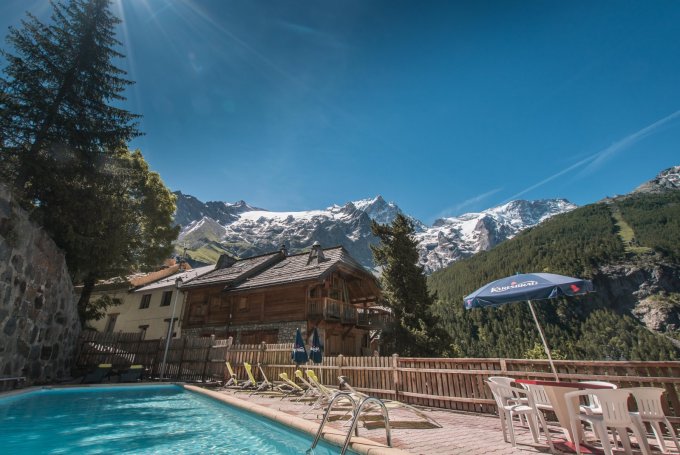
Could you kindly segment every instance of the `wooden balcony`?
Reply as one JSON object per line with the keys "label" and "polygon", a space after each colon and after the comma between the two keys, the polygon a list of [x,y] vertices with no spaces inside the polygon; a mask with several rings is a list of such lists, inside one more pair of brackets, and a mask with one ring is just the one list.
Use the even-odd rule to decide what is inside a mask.
{"label": "wooden balcony", "polygon": [[334,299],[325,297],[321,298],[313,298],[309,300],[308,315],[310,319],[315,320],[336,321],[343,324],[354,325],[358,325],[358,315],[357,308],[350,304]]}
{"label": "wooden balcony", "polygon": [[388,322],[392,320],[392,315],[383,311],[367,308],[359,308],[357,312],[358,319],[357,326],[363,328],[374,330],[378,330],[384,328]]}

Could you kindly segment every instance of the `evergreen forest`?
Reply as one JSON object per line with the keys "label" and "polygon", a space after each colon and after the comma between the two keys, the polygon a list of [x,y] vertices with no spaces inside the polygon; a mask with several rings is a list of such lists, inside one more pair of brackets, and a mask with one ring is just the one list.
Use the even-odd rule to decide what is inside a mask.
{"label": "evergreen forest", "polygon": [[[582,207],[570,212],[556,216],[489,251],[481,253],[434,273],[428,280],[429,287],[439,298],[434,310],[451,338],[451,357],[470,357],[539,358],[543,356],[539,336],[527,304],[520,302],[495,308],[464,310],[463,298],[485,284],[500,278],[518,273],[546,272],[592,279],[596,292],[583,297],[535,302],[536,311],[546,333],[548,343],[555,351],[555,357],[579,360],[678,360],[680,352],[670,339],[677,336],[677,331],[663,335],[652,332],[632,316],[630,308],[606,292],[598,292],[598,285],[603,289],[606,279],[601,268],[609,264],[666,263],[680,271],[680,192],[673,191],[661,194],[637,193]],[[674,301],[678,294],[668,294],[665,298]]]}

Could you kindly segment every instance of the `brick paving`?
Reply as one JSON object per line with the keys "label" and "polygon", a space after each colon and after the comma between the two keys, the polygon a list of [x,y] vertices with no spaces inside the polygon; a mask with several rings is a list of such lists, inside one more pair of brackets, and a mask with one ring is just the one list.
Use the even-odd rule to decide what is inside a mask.
{"label": "brick paving", "polygon": [[[400,423],[399,427],[392,429],[392,446],[413,454],[472,455],[492,454],[497,455],[529,454],[534,453],[551,453],[542,433],[538,443],[534,442],[528,428],[521,426],[515,422],[516,448],[504,441],[499,417],[495,416],[419,407],[419,409],[438,422],[443,428],[423,428],[422,419],[406,409],[390,409],[390,420]],[[311,408],[309,403],[299,402],[294,399],[277,396],[255,394],[251,395],[247,392],[238,392],[232,389],[223,389],[218,392],[319,423],[323,417],[323,410]],[[358,435],[386,445],[385,428],[366,428],[371,423],[361,422]],[[551,438],[555,441],[563,438],[562,430],[554,423],[549,423]],[[350,429],[345,424],[346,420],[332,420],[329,425],[346,432]],[[671,441],[669,448],[672,454],[678,454]],[[339,417],[346,412],[340,411],[331,415]],[[661,453],[656,446],[652,446],[653,453]],[[655,444],[655,440],[649,439],[650,444]],[[619,450],[614,453],[620,454],[625,452]]]}
{"label": "brick paving", "polygon": [[[399,427],[391,429],[393,446],[413,454],[440,454],[444,455],[463,454],[475,455],[488,454],[505,455],[535,453],[550,453],[549,448],[542,437],[539,444],[535,444],[528,429],[515,424],[517,447],[513,448],[511,444],[504,442],[499,418],[494,416],[466,413],[437,409],[419,408],[438,422],[443,428],[418,428],[423,420],[408,410],[390,409],[390,420],[400,422]],[[229,389],[219,392],[273,409],[320,423],[323,416],[323,410],[312,409],[309,404],[295,401],[291,399],[239,392]],[[359,435],[377,442],[386,443],[385,431],[383,427],[369,429],[365,427],[366,423],[362,421],[359,425]],[[336,420],[327,424],[339,429],[349,431],[343,420]],[[331,415],[340,416],[342,411]]]}

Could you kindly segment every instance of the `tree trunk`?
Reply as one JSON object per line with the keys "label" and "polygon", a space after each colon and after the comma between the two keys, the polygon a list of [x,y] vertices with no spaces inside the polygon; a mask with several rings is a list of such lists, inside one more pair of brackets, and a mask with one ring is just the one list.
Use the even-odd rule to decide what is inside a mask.
{"label": "tree trunk", "polygon": [[91,295],[95,285],[96,279],[92,275],[88,275],[84,281],[83,289],[82,290],[77,305],[81,326],[84,327],[86,322],[87,307],[88,307]]}

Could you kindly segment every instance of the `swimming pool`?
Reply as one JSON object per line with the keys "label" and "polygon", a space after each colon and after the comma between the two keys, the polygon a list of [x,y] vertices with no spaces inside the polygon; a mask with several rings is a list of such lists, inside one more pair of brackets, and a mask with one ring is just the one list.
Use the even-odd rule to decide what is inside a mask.
{"label": "swimming pool", "polygon": [[[137,454],[302,454],[310,447],[313,438],[263,418],[228,406],[214,400],[173,385],[152,385],[152,386],[43,389],[0,399],[0,452],[8,454]],[[338,454],[340,449],[323,443],[314,450],[316,455]]]}

